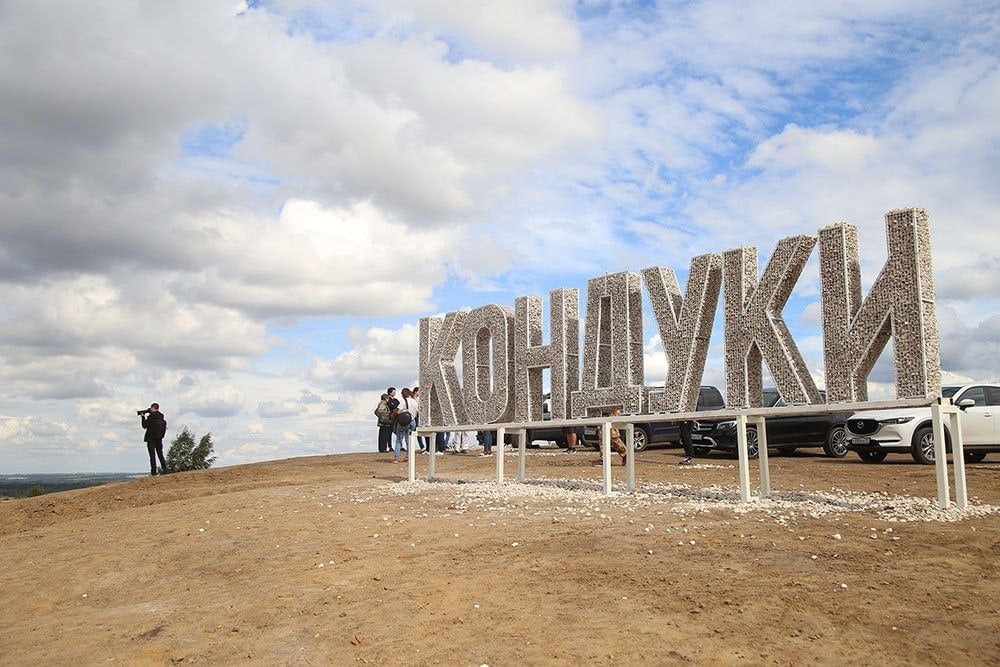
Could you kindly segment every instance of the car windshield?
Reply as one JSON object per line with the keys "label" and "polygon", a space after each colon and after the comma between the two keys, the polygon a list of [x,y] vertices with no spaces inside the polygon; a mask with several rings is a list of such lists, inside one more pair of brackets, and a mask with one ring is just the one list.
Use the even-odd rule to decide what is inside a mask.
{"label": "car windshield", "polygon": [[762,399],[763,407],[774,407],[778,402],[780,398],[780,394],[774,389],[764,389],[763,392]]}
{"label": "car windshield", "polygon": [[959,386],[946,386],[942,388],[942,396],[946,398],[950,398],[950,397],[954,396],[961,387]]}

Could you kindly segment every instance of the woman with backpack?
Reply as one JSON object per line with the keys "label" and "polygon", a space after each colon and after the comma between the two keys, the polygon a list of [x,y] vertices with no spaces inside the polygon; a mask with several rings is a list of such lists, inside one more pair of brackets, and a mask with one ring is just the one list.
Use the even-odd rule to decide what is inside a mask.
{"label": "woman with backpack", "polygon": [[[408,457],[410,446],[410,434],[413,428],[414,418],[412,411],[416,409],[416,405],[413,401],[409,388],[403,388],[401,392],[402,399],[397,407],[393,412],[394,419],[392,421],[394,425],[395,441],[393,463],[399,463],[402,444],[405,439],[405,449]],[[404,457],[401,461],[406,462],[408,458]]]}

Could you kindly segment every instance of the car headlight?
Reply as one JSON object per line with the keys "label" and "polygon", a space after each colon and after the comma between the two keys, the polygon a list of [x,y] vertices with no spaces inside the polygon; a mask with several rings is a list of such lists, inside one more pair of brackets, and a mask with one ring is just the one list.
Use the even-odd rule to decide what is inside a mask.
{"label": "car headlight", "polygon": [[914,417],[909,416],[907,417],[898,417],[879,420],[878,424],[903,424],[912,421]]}
{"label": "car headlight", "polygon": [[735,426],[736,422],[734,421],[725,421],[717,423],[716,428],[721,431],[728,430],[735,430]]}

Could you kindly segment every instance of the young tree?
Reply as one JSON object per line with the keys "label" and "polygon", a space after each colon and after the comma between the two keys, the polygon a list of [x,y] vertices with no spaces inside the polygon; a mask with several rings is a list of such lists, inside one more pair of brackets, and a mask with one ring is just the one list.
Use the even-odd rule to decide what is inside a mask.
{"label": "young tree", "polygon": [[194,449],[191,456],[192,469],[196,470],[209,468],[217,458],[213,455],[213,444],[211,438],[211,433],[207,433],[200,439],[199,443]]}
{"label": "young tree", "polygon": [[175,472],[208,469],[217,458],[213,455],[213,445],[210,433],[204,435],[196,446],[194,436],[186,425],[180,433],[172,442],[166,457],[167,469],[171,472]]}
{"label": "young tree", "polygon": [[176,436],[172,442],[166,457],[167,469],[172,472],[185,471],[193,469],[191,465],[192,454],[195,447],[194,437],[186,425],[177,437]]}

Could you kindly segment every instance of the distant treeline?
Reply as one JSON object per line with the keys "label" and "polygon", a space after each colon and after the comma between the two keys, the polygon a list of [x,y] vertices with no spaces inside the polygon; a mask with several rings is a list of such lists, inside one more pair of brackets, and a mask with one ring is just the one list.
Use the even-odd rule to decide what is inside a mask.
{"label": "distant treeline", "polygon": [[74,489],[95,486],[112,482],[127,481],[143,475],[136,473],[74,473],[70,474],[42,474],[0,475],[0,497],[8,497],[21,498]]}

